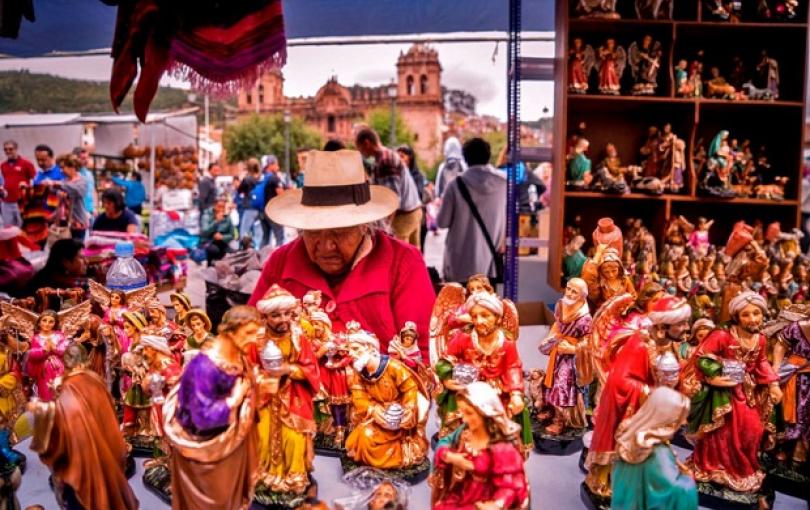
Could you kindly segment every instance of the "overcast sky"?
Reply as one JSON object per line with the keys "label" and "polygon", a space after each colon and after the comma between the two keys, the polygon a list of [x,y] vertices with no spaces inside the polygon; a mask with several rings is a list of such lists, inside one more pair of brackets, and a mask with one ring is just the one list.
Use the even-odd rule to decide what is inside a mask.
{"label": "overcast sky", "polygon": [[[396,76],[395,64],[400,51],[406,51],[410,44],[381,44],[314,46],[289,46],[287,64],[284,69],[285,79],[285,94],[289,96],[312,96],[333,73],[343,85],[376,85],[387,83]],[[466,90],[478,98],[478,113],[492,115],[505,119],[506,105],[506,43],[435,43],[443,69],[442,81],[446,87]],[[105,56],[23,59],[0,59],[0,70],[27,69],[36,73],[47,73],[77,79],[104,81],[109,79],[111,59]],[[526,82],[523,87],[521,106],[521,118],[525,121],[535,120],[541,116],[544,106],[553,112],[553,84],[549,82]],[[528,56],[553,57],[553,43],[533,42],[522,44],[522,54]],[[165,85],[183,86],[183,83],[164,78]]]}

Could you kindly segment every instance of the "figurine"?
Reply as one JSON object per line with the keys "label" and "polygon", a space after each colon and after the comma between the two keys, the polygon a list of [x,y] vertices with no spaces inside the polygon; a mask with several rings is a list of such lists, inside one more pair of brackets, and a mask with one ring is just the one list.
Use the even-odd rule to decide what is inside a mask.
{"label": "figurine", "polygon": [[760,61],[756,67],[757,76],[753,83],[759,88],[764,89],[768,92],[768,99],[779,99],[779,94],[780,78],[778,62],[768,54],[767,50],[763,50],[760,54]]}
{"label": "figurine", "polygon": [[123,396],[123,417],[121,428],[127,437],[142,436],[152,436],[151,429],[147,416],[151,404],[142,386],[146,378],[147,367],[141,351],[137,349],[140,344],[141,335],[147,326],[146,318],[139,312],[127,312],[123,314],[125,337],[126,341],[122,347],[121,368],[123,375],[120,380],[120,389]]}
{"label": "figurine", "polygon": [[754,240],[754,228],[742,222],[738,222],[734,227],[724,249],[724,255],[732,260],[725,267],[725,282],[719,315],[717,321],[721,323],[729,321],[728,305],[732,298],[742,291],[749,282],[757,281],[764,284],[762,276],[768,265],[768,259],[767,255],[758,242]]}
{"label": "figurine", "polygon": [[573,277],[566,285],[565,294],[555,307],[555,321],[550,330],[548,335],[540,344],[539,348],[541,353],[549,356],[544,383],[545,389],[544,402],[553,407],[553,416],[552,423],[545,427],[545,433],[554,436],[559,436],[568,428],[582,428],[586,425],[584,417],[584,408],[578,398],[579,394],[576,380],[575,357],[577,346],[591,331],[591,316],[587,301],[588,287],[584,280]]}
{"label": "figurine", "polygon": [[432,509],[437,510],[469,510],[501,508],[506,509],[529,509],[529,486],[525,471],[520,442],[520,427],[511,420],[503,405],[496,389],[484,382],[472,382],[458,393],[458,403],[464,424],[438,443],[435,454],[434,471],[430,478]]}
{"label": "figurine", "polygon": [[[733,322],[728,330],[713,330],[695,350],[684,376],[681,390],[693,400],[689,420],[689,434],[694,435],[694,452],[687,462],[698,482],[713,483],[739,493],[757,493],[765,476],[759,466],[760,445],[772,407],[782,399],[778,377],[767,360],[767,339],[759,333],[767,307],[764,297],[746,290],[729,301],[728,309]],[[756,394],[763,393],[767,389],[767,398],[756,398]]]}
{"label": "figurine", "polygon": [[700,183],[700,191],[707,195],[722,198],[732,198],[736,196],[736,192],[732,189],[731,178],[732,167],[734,162],[731,156],[731,151],[728,140],[729,134],[728,130],[722,130],[713,138],[707,154],[708,158],[703,176]]}
{"label": "figurine", "polygon": [[64,501],[71,508],[101,508],[113,510],[133,510],[140,506],[124,474],[127,455],[127,446],[118,432],[115,408],[104,381],[95,373],[84,369],[85,358],[82,347],[72,344],[64,353],[65,374],[52,403],[34,399],[28,405],[28,410],[32,413],[34,436],[30,446],[31,450],[39,454],[40,460],[51,469],[54,490],[58,495],[59,501]]}
{"label": "figurine", "polygon": [[256,305],[265,323],[265,335],[260,341],[260,352],[268,347],[280,353],[277,367],[266,366],[262,358],[262,371],[271,379],[273,388],[269,402],[259,409],[259,472],[265,486],[273,493],[303,494],[309,485],[309,474],[313,468],[312,463],[314,452],[313,442],[316,429],[314,418],[314,397],[321,386],[317,361],[309,340],[295,323],[293,316],[299,304],[294,296],[277,285],[273,285]]}
{"label": "figurine", "polygon": [[150,284],[142,288],[131,291],[111,290],[98,283],[92,279],[88,280],[90,297],[104,312],[102,318],[105,323],[113,326],[116,334],[120,340],[124,336],[123,313],[130,311],[139,311],[146,307],[147,302],[156,299],[156,288],[154,284]]}
{"label": "figurine", "polygon": [[20,330],[23,337],[30,339],[30,346],[27,352],[25,367],[25,374],[33,380],[36,396],[42,400],[52,400],[54,395],[52,385],[55,379],[64,372],[64,368],[61,357],[69,343],[68,339],[77,332],[82,320],[92,311],[89,300],[79,304],[59,312],[47,310],[40,315],[6,302],[0,302],[0,309],[4,316],[8,316]]}
{"label": "figurine", "polygon": [[636,414],[620,424],[616,434],[617,458],[611,476],[613,483],[611,509],[633,509],[650,508],[654,501],[657,508],[673,510],[698,509],[698,493],[696,485],[671,448],[670,442],[682,425],[687,422],[690,406],[689,400],[677,391],[666,387],[657,387],[648,397]]}
{"label": "figurine", "polygon": [[616,250],[620,257],[624,248],[622,230],[616,225],[610,217],[605,217],[598,220],[597,227],[592,234],[592,241],[594,246],[605,245]]}
{"label": "figurine", "polygon": [[403,363],[380,353],[378,340],[370,333],[360,330],[347,333],[345,338],[352,358],[354,371],[350,380],[353,427],[345,442],[347,457],[357,464],[385,470],[399,470],[424,465],[428,446],[425,429],[430,401],[429,395],[421,380]]}
{"label": "figurine", "polygon": [[185,314],[193,308],[189,297],[185,293],[178,291],[170,294],[170,301],[175,312],[174,321],[178,326],[185,326]]}
{"label": "figurine", "polygon": [[710,78],[707,84],[707,97],[711,98],[732,99],[736,99],[736,92],[733,86],[728,83],[725,78],[721,76],[719,68],[715,66],[710,68]]}
{"label": "figurine", "polygon": [[212,325],[209,316],[201,309],[197,308],[193,308],[187,311],[183,321],[191,331],[186,338],[184,348],[184,363],[188,363],[195,356],[211,341],[215,338],[211,333],[211,329]]}
{"label": "figurine", "polygon": [[679,193],[685,185],[684,176],[686,169],[685,161],[686,159],[685,151],[686,147],[684,140],[674,136],[671,141],[670,156],[663,160],[664,166],[661,176],[661,184],[667,188],[671,193]]}
{"label": "figurine", "polygon": [[[146,311],[150,329],[154,332],[163,336],[169,339],[178,327],[174,322],[167,319],[167,314],[165,306],[164,307],[156,297],[147,301],[144,307]],[[181,350],[183,345],[178,346]]]}
{"label": "figurine", "polygon": [[634,174],[640,167],[630,166],[622,167],[618,152],[614,144],[608,143],[605,147],[605,157],[598,165],[596,169],[595,176],[591,185],[593,189],[607,193],[623,194],[631,192],[625,177],[626,174]]}
{"label": "figurine", "polygon": [[673,20],[674,0],[635,0],[635,10],[638,19],[667,20]]}
{"label": "figurine", "polygon": [[328,427],[332,441],[333,447],[342,448],[348,424],[349,408],[351,401],[348,384],[347,369],[351,363],[351,358],[346,353],[346,346],[342,340],[332,334],[332,323],[327,314],[321,310],[312,309],[309,313],[309,320],[313,329],[310,339],[315,356],[318,360],[320,380],[325,391],[325,403],[332,420],[331,427]]}
{"label": "figurine", "polygon": [[580,17],[619,19],[620,15],[616,11],[616,0],[577,0],[575,11]]}
{"label": "figurine", "polygon": [[87,354],[87,368],[95,372],[106,381],[108,379],[107,352],[108,346],[106,342],[108,337],[103,336],[102,323],[101,318],[91,314],[84,319],[76,338],[76,342],[81,344]]}
{"label": "figurine", "polygon": [[[179,380],[182,370],[173,353],[166,338],[159,335],[145,335],[140,339],[147,368],[146,376],[141,382],[143,390],[149,395],[151,406],[150,420],[152,433],[158,438],[163,438],[163,416],[162,409],[167,393]],[[157,465],[165,465],[166,457],[159,458],[145,464],[147,468]],[[159,448],[164,452],[168,451],[167,447]]]}
{"label": "figurine", "polygon": [[164,433],[170,446],[171,491],[174,509],[193,508],[217,508],[233,510],[249,506],[253,496],[257,465],[255,430],[256,404],[261,395],[257,393],[257,384],[262,385],[261,378],[256,384],[244,359],[255,345],[261,319],[254,308],[246,306],[235,306],[224,314],[217,338],[187,364],[178,383],[169,393],[163,408]]}
{"label": "figurine", "polygon": [[[363,492],[356,492],[349,496],[334,500],[334,510],[408,510],[408,496],[409,488],[407,484],[396,480],[392,480],[384,477],[382,472],[366,468],[358,468],[348,475],[344,475],[344,480],[351,485],[346,479],[353,473],[358,472],[365,474],[366,470],[375,472],[368,474],[368,478],[364,478],[356,489]],[[366,485],[376,478],[381,480],[375,485]],[[328,507],[316,510],[329,510]]]}
{"label": "figurine", "polygon": [[641,44],[634,42],[628,47],[628,59],[634,81],[634,85],[632,91],[633,95],[654,95],[658,84],[658,73],[660,69],[663,50],[660,41],[654,41],[652,36],[648,34],[643,36]]}
{"label": "figurine", "polygon": [[612,95],[619,95],[621,87],[621,79],[627,60],[627,55],[624,49],[616,44],[615,38],[607,38],[604,45],[599,47],[596,56],[596,63],[598,67],[599,81],[599,90],[601,94]]}
{"label": "figurine", "polygon": [[[688,321],[691,315],[691,308],[684,299],[665,295],[651,301],[646,308],[650,312],[630,318],[636,325],[628,331],[618,328],[610,328],[607,339],[609,371],[599,399],[594,420],[593,439],[585,462],[589,470],[585,483],[591,493],[599,497],[609,497],[611,492],[610,473],[616,452],[616,431],[622,421],[635,413],[656,383],[656,376],[653,364],[660,352],[669,348],[671,344],[668,334],[671,329],[688,329]],[[594,320],[594,330],[604,331],[603,323],[617,322],[611,316],[622,309],[607,308],[611,314],[603,317],[599,313]]]}
{"label": "figurine", "polygon": [[[4,325],[0,327],[0,436],[16,423],[17,419],[24,410],[26,399],[23,386],[23,378],[21,366],[14,351],[20,347],[15,338],[15,334],[11,327]],[[14,455],[5,455],[6,452],[0,451],[1,456],[8,457],[5,461],[14,463],[20,459]]]}
{"label": "figurine", "polygon": [[740,21],[742,3],[725,0],[705,0],[705,9],[710,15],[716,19],[736,23]]}
{"label": "figurine", "polygon": [[585,262],[582,272],[582,279],[588,284],[588,297],[592,304],[597,308],[606,301],[620,294],[627,293],[633,297],[637,295],[630,276],[626,273],[619,254],[614,248],[599,244],[596,249],[594,256]]}
{"label": "figurine", "polygon": [[402,362],[413,370],[418,372],[420,366],[423,366],[423,361],[417,344],[418,334],[415,323],[408,321],[396,337],[389,342],[388,353],[389,356]]}
{"label": "figurine", "polygon": [[690,233],[688,240],[688,244],[697,257],[703,257],[707,255],[710,247],[709,231],[715,220],[708,220],[704,217],[699,217],[697,228]]}
{"label": "figurine", "polygon": [[582,270],[587,258],[581,250],[585,242],[585,238],[580,235],[576,235],[564,246],[563,268],[564,266],[563,283],[564,285],[572,278],[581,276]]}
{"label": "figurine", "polygon": [[675,88],[677,96],[682,97],[695,97],[695,84],[689,79],[688,64],[685,59],[680,59],[674,69],[675,83]]}
{"label": "figurine", "polygon": [[704,338],[716,328],[715,323],[710,319],[704,317],[697,320],[693,323],[690,334],[689,340],[681,343],[678,347],[679,360],[686,362],[690,359],[694,351],[702,342]]}
{"label": "figurine", "polygon": [[579,138],[574,149],[574,157],[568,162],[568,176],[567,187],[574,189],[584,189],[590,184],[592,179],[591,168],[591,160],[586,156],[589,146],[588,140],[584,138]]}
{"label": "figurine", "polygon": [[508,314],[504,311],[514,306],[511,302],[503,301],[496,295],[484,292],[476,292],[469,297],[465,306],[473,319],[474,329],[468,333],[459,331],[449,344],[444,358],[435,365],[434,370],[446,391],[437,398],[442,418],[442,427],[438,436],[443,437],[456,427],[459,416],[455,408],[455,394],[473,380],[485,381],[495,385],[500,389],[500,396],[510,416],[522,426],[522,437],[524,452],[528,452],[532,446],[532,437],[528,410],[525,404],[525,391],[522,365],[515,342],[518,338],[509,330],[518,328],[517,324],[508,325],[506,321]]}
{"label": "figurine", "polygon": [[589,77],[594,65],[595,59],[594,51],[592,45],[584,45],[583,40],[578,37],[573,39],[572,46],[569,50],[569,61],[568,78],[569,82],[568,89],[570,93],[579,94],[586,94],[589,86]]}

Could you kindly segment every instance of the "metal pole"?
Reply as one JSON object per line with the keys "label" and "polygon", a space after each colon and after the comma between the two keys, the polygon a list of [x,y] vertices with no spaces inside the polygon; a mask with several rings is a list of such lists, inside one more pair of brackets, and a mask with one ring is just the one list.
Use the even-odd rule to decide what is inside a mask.
{"label": "metal pole", "polygon": [[391,121],[389,143],[390,147],[393,148],[396,146],[396,97],[392,97],[391,104]]}
{"label": "metal pole", "polygon": [[285,117],[285,170],[287,173],[288,177],[291,177],[290,166],[290,119]]}
{"label": "metal pole", "polygon": [[518,261],[517,256],[519,240],[518,233],[518,207],[519,197],[517,183],[517,166],[520,156],[520,82],[521,78],[520,65],[521,17],[521,0],[509,0],[509,30],[507,70],[508,88],[507,138],[508,154],[507,210],[506,253],[504,281],[504,294],[506,298],[516,301],[518,296]]}
{"label": "metal pole", "polygon": [[204,97],[204,112],[205,132],[206,150],[204,151],[205,155],[205,168],[207,168],[209,163],[210,163],[209,150],[211,146],[210,127],[209,100],[209,96],[207,93]]}
{"label": "metal pole", "polygon": [[150,216],[149,235],[150,241],[153,241],[155,236],[152,222],[154,218],[155,200],[156,169],[155,136],[155,131],[154,126],[151,126],[150,133],[150,142],[151,146],[150,153],[150,183],[149,200]]}

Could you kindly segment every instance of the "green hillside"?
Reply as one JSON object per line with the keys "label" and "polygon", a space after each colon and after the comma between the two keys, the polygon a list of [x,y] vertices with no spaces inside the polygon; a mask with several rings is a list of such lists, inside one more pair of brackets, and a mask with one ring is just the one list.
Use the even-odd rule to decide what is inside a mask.
{"label": "green hillside", "polygon": [[[107,82],[99,82],[74,80],[43,74],[35,74],[25,71],[1,71],[0,76],[0,113],[20,112],[43,113],[65,113],[70,112],[87,113],[112,111]],[[187,104],[188,91],[161,87],[149,110],[153,111],[177,109]],[[132,111],[131,92],[122,107],[122,111]]]}

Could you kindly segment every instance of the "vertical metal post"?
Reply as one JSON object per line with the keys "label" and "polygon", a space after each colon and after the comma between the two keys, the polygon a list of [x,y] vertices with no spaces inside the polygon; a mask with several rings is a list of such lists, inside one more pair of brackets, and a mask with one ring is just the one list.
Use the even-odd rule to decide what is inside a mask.
{"label": "vertical metal post", "polygon": [[204,168],[207,168],[210,163],[210,151],[212,144],[211,145],[210,128],[209,98],[209,96],[207,93],[204,97],[204,114],[205,132],[205,136],[206,148],[204,152],[205,156],[205,164]]}
{"label": "vertical metal post", "polygon": [[517,166],[520,156],[520,83],[521,79],[520,58],[521,16],[521,0],[509,0],[509,27],[507,73],[508,77],[507,126],[508,164],[507,208],[506,215],[507,222],[504,285],[504,297],[516,302],[518,295],[518,261],[517,256],[518,250],[519,196],[517,184]]}
{"label": "vertical metal post", "polygon": [[390,148],[396,148],[396,97],[392,97],[391,102],[391,121],[389,143]]}
{"label": "vertical metal post", "polygon": [[289,114],[285,113],[284,120],[285,130],[284,134],[285,138],[285,171],[289,177],[291,177],[290,158],[291,147],[290,146],[290,124],[291,120]]}

